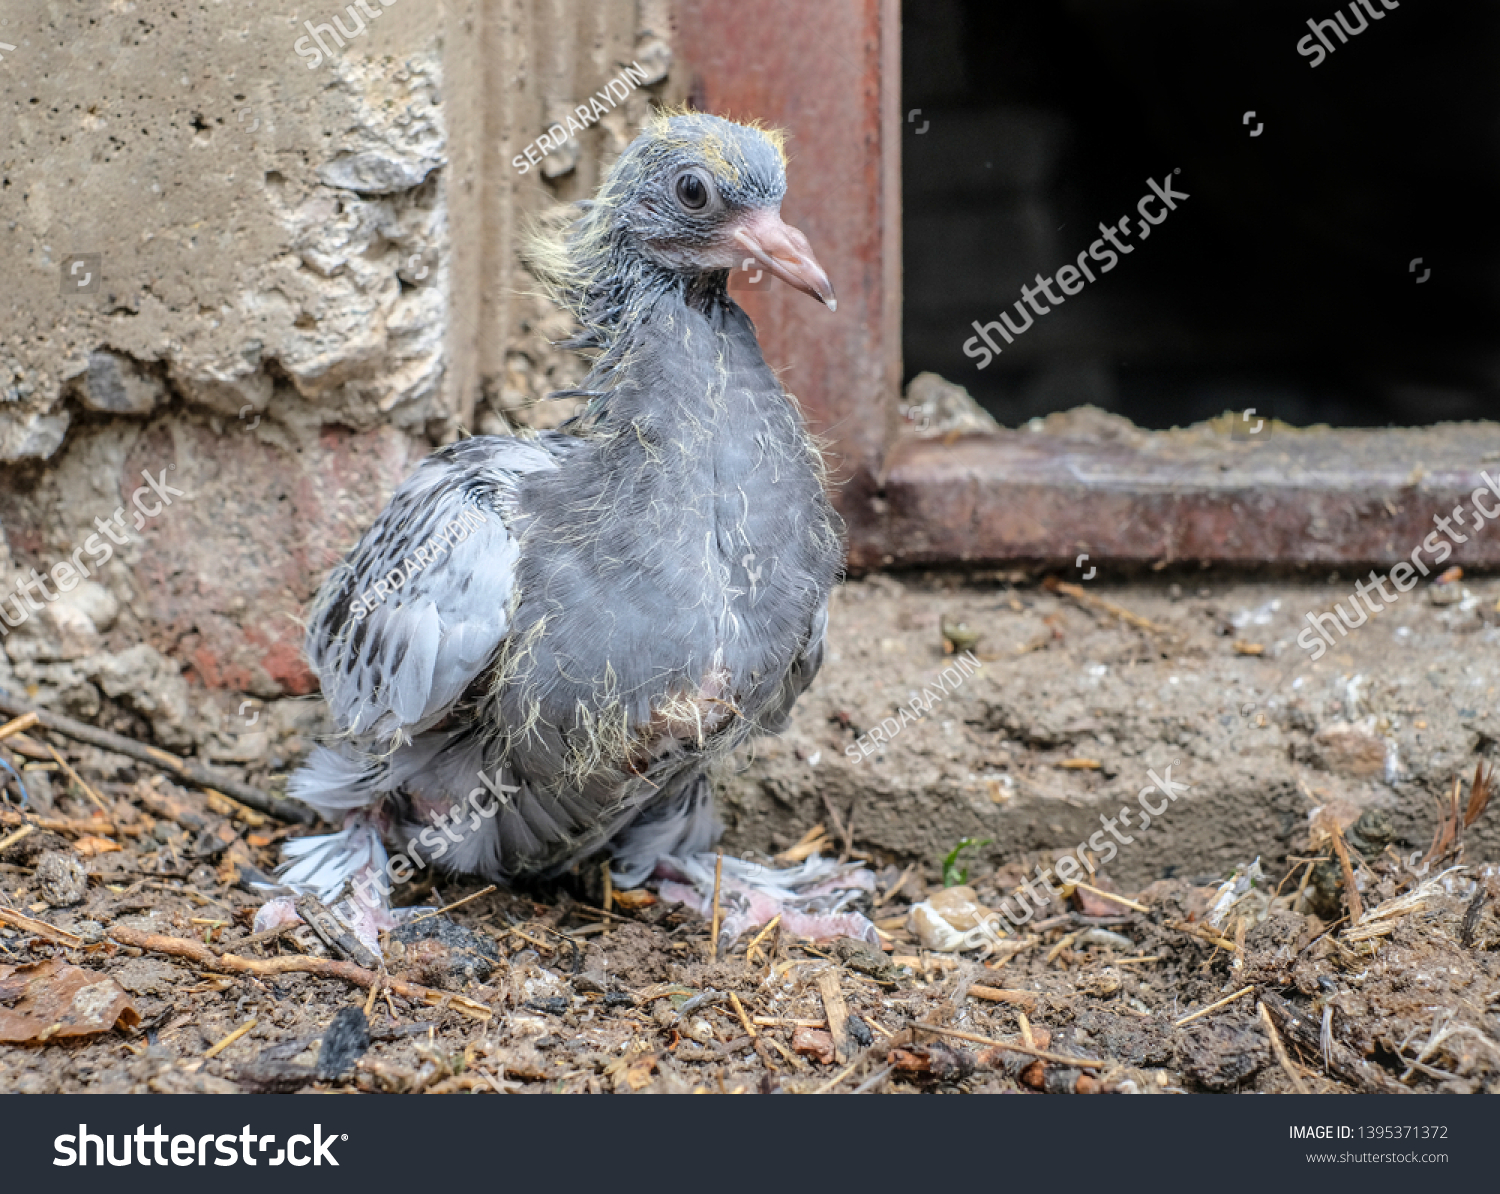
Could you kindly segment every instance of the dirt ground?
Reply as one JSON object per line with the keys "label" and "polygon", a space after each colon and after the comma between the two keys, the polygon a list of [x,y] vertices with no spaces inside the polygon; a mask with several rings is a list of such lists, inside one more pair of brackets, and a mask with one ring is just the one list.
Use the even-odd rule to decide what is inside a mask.
{"label": "dirt ground", "polygon": [[[605,893],[597,871],[527,892],[493,891],[394,933],[385,950],[390,985],[323,944],[310,929],[251,942],[252,875],[273,870],[287,828],[122,758],[37,731],[6,739],[0,758],[21,769],[33,797],[27,811],[0,809],[0,1040],[0,1084],[5,1091],[461,1090],[570,1091],[1500,1091],[1499,814],[1470,798],[1477,765],[1500,752],[1500,580],[1468,578],[1413,590],[1315,661],[1295,643],[1308,615],[1348,600],[1355,576],[1252,578],[1178,570],[1157,575],[1046,578],[1020,573],[865,578],[842,587],[834,603],[830,660],[783,739],[761,743],[723,778],[724,849],[756,858],[811,840],[865,860],[878,879],[871,908],[884,948],[747,934],[714,957],[707,923],[646,893]],[[989,957],[924,949],[910,925],[910,906],[943,890],[944,859],[964,837],[984,842],[958,857],[978,903],[994,909],[1031,873],[1079,847],[1095,862],[1102,816],[1114,816],[1167,769],[1190,789],[1087,879],[1010,933]],[[397,903],[440,908],[483,891],[482,884],[446,879],[398,890]],[[109,814],[57,768],[43,742],[58,747]],[[968,678],[951,670],[954,641],[983,664]],[[276,791],[286,770],[245,776]],[[289,759],[307,744],[293,736],[279,745]]]}

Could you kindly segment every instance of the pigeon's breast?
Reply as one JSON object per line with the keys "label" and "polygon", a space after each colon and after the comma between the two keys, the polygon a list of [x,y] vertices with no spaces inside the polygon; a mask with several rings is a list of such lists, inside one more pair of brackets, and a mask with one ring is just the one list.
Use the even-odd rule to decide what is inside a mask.
{"label": "pigeon's breast", "polygon": [[[652,473],[650,483],[619,486],[612,516],[571,520],[558,513],[576,503],[538,511],[523,532],[518,605],[513,621],[504,676],[522,720],[541,724],[609,727],[619,750],[634,755],[642,742],[670,738],[704,749],[732,726],[752,720],[775,695],[785,673],[805,645],[809,624],[828,592],[829,513],[815,472],[784,461],[772,479],[752,485],[700,465],[678,472],[664,465]],[[605,487],[591,484],[581,468],[577,492],[602,497]]]}
{"label": "pigeon's breast", "polygon": [[[527,727],[542,765],[559,752],[587,764],[636,770],[636,755],[654,743],[703,750],[726,749],[748,733],[758,714],[779,696],[785,676],[801,654],[842,559],[840,527],[824,492],[817,456],[797,413],[759,354],[747,321],[737,309],[713,322],[693,312],[679,312],[667,329],[676,340],[645,342],[630,355],[631,373],[615,380],[603,418],[557,470],[528,477],[518,493],[518,601],[500,674],[503,724]],[[513,749],[528,750],[512,727]]]}

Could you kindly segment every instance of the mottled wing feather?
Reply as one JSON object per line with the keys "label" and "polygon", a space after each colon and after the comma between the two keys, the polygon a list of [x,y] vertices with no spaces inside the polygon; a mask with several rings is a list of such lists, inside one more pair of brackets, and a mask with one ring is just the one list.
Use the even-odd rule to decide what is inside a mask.
{"label": "mottled wing feather", "polygon": [[486,436],[459,441],[428,458],[396,492],[381,515],[322,587],[305,644],[338,731],[361,746],[404,741],[439,722],[495,655],[507,633],[519,548],[509,526],[516,484],[527,472],[557,467],[553,441]]}

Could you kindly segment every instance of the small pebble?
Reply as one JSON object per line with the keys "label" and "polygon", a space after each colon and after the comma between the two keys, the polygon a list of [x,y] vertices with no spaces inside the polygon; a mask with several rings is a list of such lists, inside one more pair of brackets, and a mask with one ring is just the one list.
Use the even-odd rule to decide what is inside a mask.
{"label": "small pebble", "polygon": [[690,1023],[687,1034],[693,1039],[701,1043],[710,1043],[716,1039],[712,1026],[704,1019],[696,1018]]}
{"label": "small pebble", "polygon": [[43,900],[52,907],[62,907],[80,903],[86,895],[88,883],[88,871],[82,861],[72,852],[53,851],[43,855],[36,867],[36,876]]}
{"label": "small pebble", "polygon": [[573,989],[580,994],[605,994],[608,990],[606,978],[602,971],[585,971],[572,977]]}
{"label": "small pebble", "polygon": [[455,923],[444,917],[435,917],[399,926],[390,932],[391,954],[404,969],[408,969],[425,985],[446,988],[454,988],[471,983],[487,981],[499,956],[492,939]]}
{"label": "small pebble", "polygon": [[800,1025],[793,1034],[792,1047],[797,1054],[809,1057],[825,1065],[834,1062],[836,1058],[835,1046],[831,1036],[827,1031]]}
{"label": "small pebble", "polygon": [[908,918],[908,927],[917,937],[923,948],[939,952],[954,952],[964,947],[966,936],[994,914],[979,901],[973,888],[966,885],[957,885],[942,890],[911,908]]}

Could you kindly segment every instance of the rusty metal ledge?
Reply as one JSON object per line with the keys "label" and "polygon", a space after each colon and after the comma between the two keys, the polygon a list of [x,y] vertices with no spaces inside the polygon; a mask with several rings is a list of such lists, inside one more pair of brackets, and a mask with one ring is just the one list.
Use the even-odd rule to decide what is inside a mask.
{"label": "rusty metal ledge", "polygon": [[1207,431],[1136,432],[1122,441],[1022,431],[941,441],[906,439],[892,451],[869,520],[857,519],[849,566],[856,570],[942,563],[1029,561],[1072,567],[1079,552],[1088,552],[1092,563],[1141,564],[1203,561],[1235,565],[1388,565],[1411,555],[1435,528],[1434,518],[1462,506],[1468,526],[1456,525],[1451,564],[1500,568],[1500,521],[1473,533],[1473,491],[1490,510],[1500,503],[1480,476],[1483,470],[1500,485],[1500,422],[1377,431],[1280,428],[1262,441]]}

